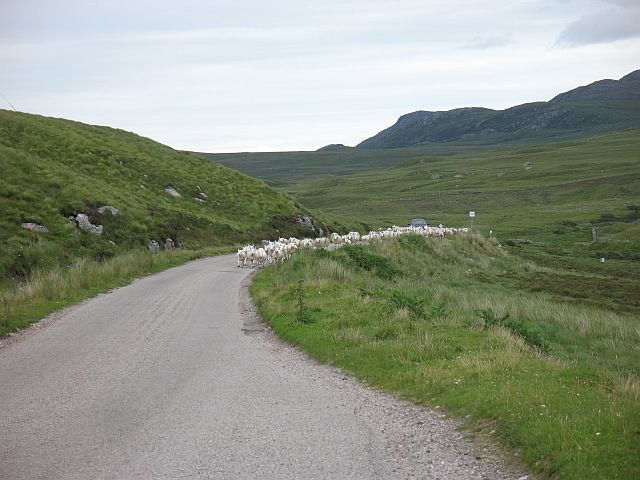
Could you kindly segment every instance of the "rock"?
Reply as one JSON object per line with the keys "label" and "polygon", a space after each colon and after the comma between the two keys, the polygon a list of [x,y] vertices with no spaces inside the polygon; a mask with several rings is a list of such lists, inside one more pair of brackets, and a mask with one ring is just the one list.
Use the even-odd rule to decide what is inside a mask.
{"label": "rock", "polygon": [[103,231],[103,225],[95,225],[90,222],[88,217],[86,214],[80,213],[75,218],[76,221],[81,229],[87,232],[98,236],[102,235]]}
{"label": "rock", "polygon": [[312,230],[315,230],[315,227],[313,218],[305,215],[296,215],[294,218],[295,221],[305,227]]}
{"label": "rock", "polygon": [[526,170],[530,170],[534,167],[532,165],[528,165],[523,168]]}
{"label": "rock", "polygon": [[182,197],[183,196],[172,187],[170,186],[166,186],[164,189],[164,191],[173,197],[178,198]]}
{"label": "rock", "polygon": [[175,246],[173,241],[171,238],[167,238],[165,241],[165,250],[170,250],[168,251],[174,250]]}
{"label": "rock", "polygon": [[208,197],[208,195],[207,194],[203,192],[199,192],[199,196],[200,196],[205,199],[209,198]]}
{"label": "rock", "polygon": [[431,175],[431,179],[434,180],[440,179],[442,178],[441,175],[436,173]]}
{"label": "rock", "polygon": [[34,232],[43,233],[48,233],[49,231],[47,227],[46,226],[28,222],[29,223],[22,223],[20,227],[30,230]]}
{"label": "rock", "polygon": [[462,174],[458,174],[454,175],[454,178],[464,178],[464,175]]}
{"label": "rock", "polygon": [[113,216],[116,216],[121,214],[120,210],[114,207],[109,205],[108,205],[103,206],[98,208],[98,213],[103,214],[107,214],[107,213]]}
{"label": "rock", "polygon": [[43,233],[48,233],[49,231],[47,227],[45,226],[28,222],[30,223],[22,223],[20,227],[30,230],[34,232]]}
{"label": "rock", "polygon": [[200,198],[194,197],[193,198],[194,200],[200,203],[204,203],[204,200]]}
{"label": "rock", "polygon": [[149,240],[148,242],[148,246],[149,250],[153,253],[158,253],[160,249],[160,247],[159,243],[155,240]]}

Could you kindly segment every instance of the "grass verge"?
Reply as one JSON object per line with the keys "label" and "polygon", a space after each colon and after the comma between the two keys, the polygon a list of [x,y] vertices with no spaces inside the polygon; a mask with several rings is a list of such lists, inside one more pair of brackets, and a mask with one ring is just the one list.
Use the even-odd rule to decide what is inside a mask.
{"label": "grass verge", "polygon": [[316,359],[333,364],[371,384],[397,393],[421,405],[445,405],[452,414],[470,417],[469,429],[493,433],[502,443],[519,452],[525,465],[547,478],[640,478],[640,381],[640,324],[635,314],[567,301],[551,293],[526,291],[512,277],[550,271],[505,253],[496,242],[475,235],[443,240],[409,236],[369,247],[348,247],[332,252],[300,252],[289,262],[267,268],[258,275],[250,291],[262,315],[282,338],[302,348]]}
{"label": "grass verge", "polygon": [[125,253],[100,262],[88,259],[77,259],[69,268],[59,267],[48,270],[34,272],[28,281],[21,284],[10,283],[0,290],[0,336],[21,329],[53,312],[114,288],[128,284],[134,279],[144,275],[161,271],[184,263],[190,260],[230,252],[232,247],[219,247],[193,251],[181,250],[170,252],[165,251],[154,254],[145,249],[131,250]]}

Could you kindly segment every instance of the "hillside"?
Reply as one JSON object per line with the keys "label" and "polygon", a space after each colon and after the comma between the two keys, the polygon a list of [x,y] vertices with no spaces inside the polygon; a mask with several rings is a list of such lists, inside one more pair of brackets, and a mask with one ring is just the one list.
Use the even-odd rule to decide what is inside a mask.
{"label": "hillside", "polygon": [[[193,249],[209,246],[227,245],[285,234],[305,234],[308,230],[295,219],[306,212],[288,196],[269,187],[262,182],[197,156],[179,152],[148,139],[117,129],[87,125],[71,121],[0,110],[0,258],[0,280],[25,277],[34,269],[66,264],[76,257],[106,258],[135,247],[146,246],[150,239],[163,244],[170,237],[177,245]],[[77,214],[86,214],[90,223],[103,226],[103,233],[98,235],[79,229]],[[32,231],[21,225],[30,223],[46,227],[47,232]],[[171,188],[181,195],[168,193]]]}
{"label": "hillside", "polygon": [[549,101],[524,104],[504,110],[494,110],[486,108],[461,108],[448,111],[417,111],[401,116],[395,124],[356,146],[361,149],[386,149],[422,145],[431,143],[463,141],[472,143],[491,144],[519,141],[535,141],[581,137],[640,126],[640,69],[617,80],[602,80],[558,95]]}

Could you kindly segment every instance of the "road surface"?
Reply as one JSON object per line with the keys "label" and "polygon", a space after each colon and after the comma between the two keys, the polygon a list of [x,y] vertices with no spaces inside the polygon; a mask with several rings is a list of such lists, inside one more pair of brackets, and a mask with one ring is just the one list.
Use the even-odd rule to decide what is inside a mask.
{"label": "road surface", "polygon": [[469,444],[455,428],[455,422],[366,388],[337,371],[314,363],[292,348],[279,342],[254,316],[240,287],[251,270],[236,268],[233,255],[195,261],[136,282],[66,310],[50,321],[0,348],[0,479],[75,479],[288,478],[379,479],[398,478],[517,478],[522,474],[509,469],[488,450]]}

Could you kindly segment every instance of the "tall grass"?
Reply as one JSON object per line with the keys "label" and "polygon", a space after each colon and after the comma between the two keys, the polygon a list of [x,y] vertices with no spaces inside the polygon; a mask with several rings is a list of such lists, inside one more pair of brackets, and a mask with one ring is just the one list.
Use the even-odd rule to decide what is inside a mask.
{"label": "tall grass", "polygon": [[[301,346],[317,359],[338,365],[371,383],[399,393],[412,400],[427,405],[446,405],[452,413],[470,418],[472,428],[494,430],[503,443],[522,452],[522,458],[531,469],[548,477],[575,478],[639,478],[640,459],[636,454],[640,446],[640,405],[638,401],[640,366],[640,324],[636,315],[566,301],[562,296],[526,290],[511,280],[514,275],[544,271],[531,262],[507,255],[496,241],[472,235],[447,239],[407,237],[367,247],[354,257],[345,249],[317,254],[302,252],[278,268],[268,268],[259,274],[251,290],[262,314],[282,337]],[[292,289],[302,280],[306,286],[305,305],[313,321],[303,325],[295,320],[296,304]],[[380,275],[375,265],[383,265],[395,275]]]}

